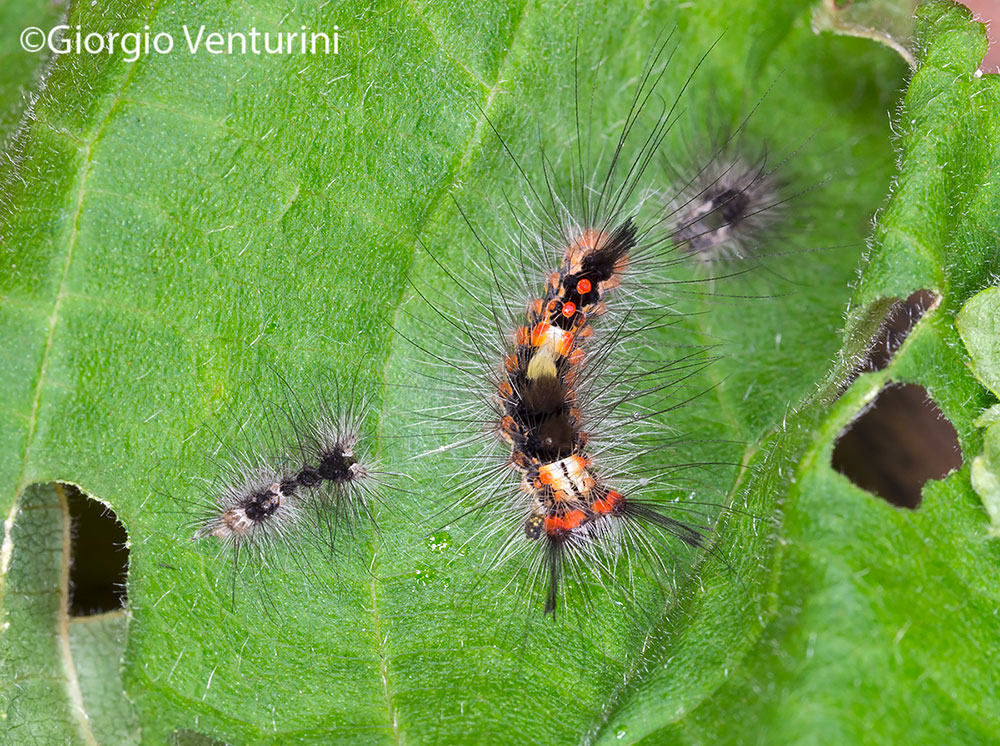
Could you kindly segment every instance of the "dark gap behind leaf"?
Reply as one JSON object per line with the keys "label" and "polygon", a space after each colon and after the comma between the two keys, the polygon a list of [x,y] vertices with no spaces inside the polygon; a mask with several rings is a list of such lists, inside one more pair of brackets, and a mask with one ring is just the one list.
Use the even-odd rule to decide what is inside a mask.
{"label": "dark gap behind leaf", "polygon": [[848,477],[856,485],[881,497],[896,506],[915,509],[920,505],[923,484],[928,480],[942,478],[963,463],[956,431],[921,385],[908,384],[885,387],[879,394],[874,403],[847,427],[835,444],[832,460],[833,468]]}
{"label": "dark gap behind leaf", "polygon": [[114,512],[99,502],[88,497],[75,487],[67,483],[65,487],[72,524],[72,559],[70,569],[71,595],[68,614],[72,617],[87,616],[122,609],[126,602],[126,583],[129,553],[126,546],[127,534]]}
{"label": "dark gap behind leaf", "polygon": [[927,311],[937,305],[940,297],[931,290],[922,289],[914,292],[906,300],[895,303],[886,315],[884,322],[869,351],[867,356],[858,367],[857,372],[878,371],[886,368],[895,353],[901,346],[916,324]]}

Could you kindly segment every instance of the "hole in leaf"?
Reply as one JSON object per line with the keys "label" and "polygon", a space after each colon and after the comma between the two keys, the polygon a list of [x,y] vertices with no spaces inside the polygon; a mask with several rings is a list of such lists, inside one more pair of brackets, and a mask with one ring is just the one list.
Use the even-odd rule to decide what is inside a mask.
{"label": "hole in leaf", "polygon": [[87,496],[74,486],[66,484],[65,489],[72,525],[72,556],[70,568],[70,586],[72,590],[69,605],[69,616],[74,617],[98,614],[123,608],[126,602],[126,583],[129,553],[126,546],[127,534],[112,510]]}
{"label": "hole in leaf", "polygon": [[937,306],[940,296],[932,290],[923,289],[914,292],[905,300],[895,302],[886,314],[882,325],[870,348],[866,357],[858,367],[858,371],[876,371],[885,369],[891,361],[894,354],[898,350],[921,317],[929,310]]}
{"label": "hole in leaf", "polygon": [[835,445],[832,460],[833,468],[848,477],[856,485],[881,497],[896,506],[914,509],[920,505],[922,488],[927,479],[941,479],[963,463],[956,431],[921,385],[907,384],[890,386],[883,389],[872,404],[841,433]]}

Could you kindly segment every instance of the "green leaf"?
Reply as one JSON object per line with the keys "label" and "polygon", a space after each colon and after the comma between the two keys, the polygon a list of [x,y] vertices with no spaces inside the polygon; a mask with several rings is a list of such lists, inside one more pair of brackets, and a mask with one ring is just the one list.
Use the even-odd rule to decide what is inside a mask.
{"label": "green leaf", "polygon": [[29,27],[48,29],[56,24],[65,11],[62,3],[43,0],[0,4],[0,29],[5,30],[0,42],[0,142],[6,139],[16,127],[22,116],[33,88],[37,87],[44,74],[49,58],[47,53],[29,53],[22,48],[20,37],[23,30]]}
{"label": "green leaf", "polygon": [[826,31],[876,40],[896,50],[911,66],[915,65],[913,38],[914,12],[920,0],[821,0],[816,6],[813,17],[813,28],[817,31]]}
{"label": "green leaf", "polygon": [[990,535],[994,537],[1000,536],[1000,428],[996,424],[1000,416],[1000,405],[995,405],[976,420],[974,424],[979,427],[985,427],[983,452],[971,460],[970,477],[972,486],[981,499],[991,520]]}
{"label": "green leaf", "polygon": [[4,564],[3,609],[5,630],[2,651],[3,689],[0,695],[0,709],[4,716],[4,730],[11,743],[119,744],[138,743],[135,720],[122,690],[120,671],[127,619],[121,612],[79,621],[69,620],[67,609],[69,595],[71,530],[69,509],[64,487],[52,484],[31,486],[22,494],[16,522],[9,526],[2,559]]}
{"label": "green leaf", "polygon": [[[971,358],[971,370],[975,377],[996,396],[1000,388],[1000,349],[997,343],[997,320],[1000,309],[1000,291],[996,288],[987,288],[974,296],[963,306],[956,319],[956,327]],[[970,472],[971,483],[991,518],[991,536],[1000,535],[1000,427],[996,426],[1000,418],[1000,405],[995,405],[982,413],[973,423],[977,427],[985,428],[983,451],[971,461]]]}
{"label": "green leaf", "polygon": [[139,725],[129,702],[124,695],[121,677],[121,666],[127,633],[128,617],[122,612],[109,612],[104,614],[77,618],[68,624],[70,648],[81,690],[82,705],[88,716],[95,741],[101,744],[119,744],[123,746],[140,743]]}
{"label": "green leaf", "polygon": [[[981,25],[969,23],[969,13],[953,3],[928,2],[918,12],[917,41],[920,61],[897,119],[901,161],[890,201],[877,223],[875,243],[851,305],[840,366],[831,373],[824,388],[787,421],[785,429],[758,463],[750,491],[783,495],[771,608],[759,639],[711,697],[671,725],[643,728],[650,742],[751,741],[763,736],[773,742],[882,743],[994,743],[999,714],[994,700],[997,623],[995,616],[997,548],[988,541],[989,521],[971,487],[968,466],[926,486],[918,511],[901,510],[858,488],[830,467],[835,439],[890,381],[923,384],[958,431],[963,451],[976,453],[981,442],[973,422],[989,398],[968,372],[954,324],[955,313],[989,279],[997,257],[997,195],[991,184],[996,180],[998,116],[996,77],[975,75],[987,43]],[[861,375],[839,399],[839,387],[890,303],[924,287],[941,294],[941,301],[924,315],[886,369]],[[654,718],[656,693],[652,685],[645,703],[621,714],[620,721]],[[666,687],[670,669],[655,676]]]}
{"label": "green leaf", "polygon": [[[850,308],[845,342],[839,330],[872,212],[884,199],[893,165],[886,119],[904,70],[894,54],[862,40],[812,34],[810,2],[621,4],[611,8],[553,2],[413,3],[375,8],[352,2],[241,4],[119,1],[110,6],[73,5],[67,22],[100,31],[166,30],[181,40],[183,26],[342,29],[339,57],[151,55],[131,64],[116,56],[61,55],[2,168],[0,320],[8,354],[0,359],[0,497],[5,513],[2,651],[1,690],[15,692],[2,711],[42,742],[86,740],[84,723],[64,688],[10,689],[10,677],[58,663],[50,633],[59,613],[21,601],[19,567],[41,570],[54,519],[32,506],[40,482],[72,481],[112,506],[131,536],[128,633],[123,679],[145,743],[520,742],[798,742],[821,734],[824,743],[983,741],[996,731],[993,545],[966,468],[927,487],[921,510],[906,514],[853,486],[829,467],[834,438],[890,379],[923,383],[958,430],[965,452],[979,452],[974,418],[988,397],[964,366],[953,321],[960,304],[984,285],[996,253],[996,83],[973,75],[984,36],[953,6],[932,2],[921,10],[920,61],[899,120],[902,165]],[[708,48],[684,105],[692,117],[713,108],[735,122],[765,96],[746,134],[785,154],[807,142],[787,166],[794,185],[828,184],[793,207],[795,234],[787,254],[744,276],[716,283],[719,299],[679,298],[685,330],[726,353],[690,386],[710,392],[661,420],[693,440],[675,458],[703,462],[698,495],[734,504],[719,526],[716,551],[678,572],[676,599],[664,609],[641,591],[631,607],[596,592],[586,615],[505,614],[510,576],[503,568],[484,577],[471,519],[427,541],[451,466],[446,458],[410,459],[438,443],[422,410],[438,404],[418,382],[429,361],[406,338],[443,350],[447,329],[434,338],[420,321],[439,319],[406,283],[447,307],[465,303],[436,263],[487,262],[451,198],[479,231],[499,238],[511,218],[496,207],[524,189],[511,153],[536,186],[543,186],[542,148],[565,180],[574,136],[575,69],[579,71],[596,144],[616,136],[649,50],[676,24],[681,45],[657,94],[669,102]],[[227,558],[208,542],[190,543],[190,508],[219,448],[253,448],[238,425],[265,405],[331,377],[356,371],[363,391],[377,395],[380,460],[415,480],[379,507],[380,536],[357,531],[355,547],[331,567],[323,548],[306,548],[300,562],[269,562],[241,583],[234,603]],[[839,400],[834,394],[890,301],[925,286],[942,294],[885,371],[860,376]],[[115,679],[114,665],[103,674],[70,649],[97,682]]]}
{"label": "green leaf", "polygon": [[996,396],[1000,396],[1000,316],[1000,288],[992,287],[984,290],[972,297],[962,308],[956,319],[956,325],[965,346],[971,358],[971,369],[976,378]]}

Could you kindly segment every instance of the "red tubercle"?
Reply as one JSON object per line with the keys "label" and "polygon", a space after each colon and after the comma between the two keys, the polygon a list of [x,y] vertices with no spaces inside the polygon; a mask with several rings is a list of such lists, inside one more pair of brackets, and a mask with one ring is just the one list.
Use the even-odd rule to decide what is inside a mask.
{"label": "red tubercle", "polygon": [[574,335],[568,332],[563,334],[561,340],[559,348],[559,354],[561,357],[565,357],[570,354],[574,344]]}
{"label": "red tubercle", "polygon": [[622,494],[610,489],[604,497],[595,501],[592,506],[592,509],[595,514],[607,514],[612,512],[625,500]]}
{"label": "red tubercle", "polygon": [[548,322],[539,322],[531,331],[531,344],[536,347],[540,347],[544,341],[546,334],[551,326]]}
{"label": "red tubercle", "polygon": [[547,535],[551,537],[559,537],[570,531],[574,530],[584,523],[586,516],[584,512],[580,510],[572,510],[561,516],[546,516],[544,523],[544,529]]}
{"label": "red tubercle", "polygon": [[571,510],[563,518],[563,524],[566,530],[572,530],[580,526],[586,518],[586,516],[584,512],[580,510]]}
{"label": "red tubercle", "polygon": [[590,280],[586,278],[581,278],[577,283],[576,288],[576,292],[581,295],[585,295],[590,292],[592,288],[592,284]]}
{"label": "red tubercle", "polygon": [[577,308],[576,304],[572,302],[566,302],[563,306],[561,313],[565,318],[570,318],[576,314]]}

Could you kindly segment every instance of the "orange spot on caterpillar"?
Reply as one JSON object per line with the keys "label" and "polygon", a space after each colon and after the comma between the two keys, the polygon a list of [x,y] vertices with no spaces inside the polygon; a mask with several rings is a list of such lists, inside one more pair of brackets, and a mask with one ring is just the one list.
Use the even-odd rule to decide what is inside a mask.
{"label": "orange spot on caterpillar", "polygon": [[576,290],[578,294],[584,295],[590,292],[592,288],[592,282],[588,279],[584,278],[579,280],[576,286]]}
{"label": "orange spot on caterpillar", "polygon": [[[527,472],[530,467],[530,459],[521,452],[516,450],[512,454],[510,460],[511,466],[521,472]],[[522,488],[530,494],[534,492],[534,488],[525,481],[523,479],[522,484]]]}
{"label": "orange spot on caterpillar", "polygon": [[563,306],[561,313],[567,318],[571,318],[572,316],[576,314],[577,308],[575,303],[571,302],[566,302]]}
{"label": "orange spot on caterpillar", "polygon": [[575,366],[583,362],[585,355],[584,348],[578,347],[573,349],[569,356],[570,363]]}
{"label": "orange spot on caterpillar", "polygon": [[519,427],[514,419],[509,415],[505,415],[501,421],[501,429],[506,432],[515,433],[519,433]]}
{"label": "orange spot on caterpillar", "polygon": [[[518,359],[516,355],[507,355],[505,358],[505,366],[507,370],[512,372],[516,370],[518,366]],[[510,389],[510,383],[505,381],[501,386],[502,391],[504,384]]]}
{"label": "orange spot on caterpillar", "polygon": [[546,336],[550,327],[550,324],[546,322],[540,322],[531,330],[531,344],[536,347],[540,347],[544,344]]}
{"label": "orange spot on caterpillar", "polygon": [[584,512],[580,510],[571,510],[563,517],[563,525],[568,531],[576,528],[583,523],[586,517]]}
{"label": "orange spot on caterpillar", "polygon": [[515,334],[515,343],[520,346],[527,345],[529,341],[529,332],[527,327],[521,326],[516,329]]}
{"label": "orange spot on caterpillar", "polygon": [[547,535],[552,536],[561,533],[562,525],[562,518],[555,516],[546,516],[544,523],[544,529]]}
{"label": "orange spot on caterpillar", "polygon": [[560,536],[579,527],[586,519],[585,513],[580,510],[572,510],[561,516],[548,516],[545,518],[544,527],[546,534],[551,537],[556,536]]}
{"label": "orange spot on caterpillar", "polygon": [[612,512],[624,499],[622,494],[610,489],[604,497],[595,501],[592,507],[593,511],[598,514],[606,514]]}
{"label": "orange spot on caterpillar", "polygon": [[573,347],[574,341],[574,335],[566,332],[561,338],[558,350],[558,354],[563,357],[569,354]]}

